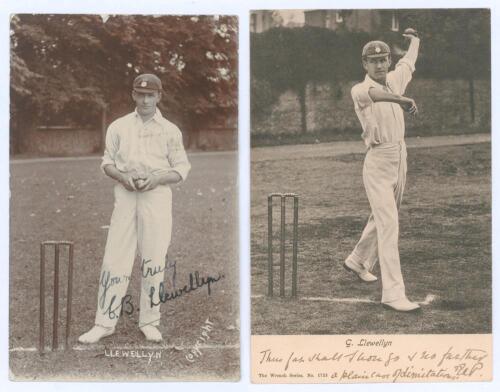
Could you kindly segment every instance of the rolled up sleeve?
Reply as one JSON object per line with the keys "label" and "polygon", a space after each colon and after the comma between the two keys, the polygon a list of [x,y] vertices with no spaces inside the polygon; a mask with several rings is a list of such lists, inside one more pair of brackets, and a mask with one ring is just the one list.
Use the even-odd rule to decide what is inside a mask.
{"label": "rolled up sleeve", "polygon": [[104,167],[110,164],[115,165],[115,157],[119,147],[119,142],[114,128],[111,124],[107,130],[106,134],[105,149],[101,164],[101,169],[104,173]]}
{"label": "rolled up sleeve", "polygon": [[171,167],[171,171],[177,172],[181,177],[183,182],[186,179],[191,168],[191,166],[188,160],[187,155],[184,148],[181,131],[176,127],[168,139],[168,155],[167,157]]}
{"label": "rolled up sleeve", "polygon": [[388,76],[389,83],[391,87],[395,93],[403,95],[408,85],[412,78],[412,75],[415,70],[415,66],[411,59],[404,57],[396,64],[395,70],[389,73]]}
{"label": "rolled up sleeve", "polygon": [[393,75],[388,78],[392,79],[391,88],[397,93],[403,95],[408,85],[412,78],[412,75],[415,70],[415,65],[417,60],[419,49],[420,39],[412,39],[409,47],[407,52],[404,57],[400,59],[396,65],[395,70],[389,74]]}

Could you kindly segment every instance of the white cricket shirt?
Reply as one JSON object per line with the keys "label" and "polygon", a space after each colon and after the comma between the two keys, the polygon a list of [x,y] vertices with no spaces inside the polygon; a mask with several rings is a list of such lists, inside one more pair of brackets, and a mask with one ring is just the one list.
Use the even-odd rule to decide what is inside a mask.
{"label": "white cricket shirt", "polygon": [[415,69],[413,61],[405,56],[397,64],[394,70],[387,73],[385,85],[380,84],[366,75],[364,81],[353,86],[351,93],[356,113],[363,129],[362,137],[367,147],[383,143],[396,143],[404,141],[405,127],[404,116],[403,111],[399,104],[388,102],[373,102],[368,92],[370,88],[377,88],[394,94],[403,95]]}
{"label": "white cricket shirt", "polygon": [[109,164],[113,164],[122,172],[128,172],[135,171],[140,174],[152,173],[156,174],[176,171],[184,181],[191,167],[186,155],[182,140],[182,135],[178,127],[163,117],[158,108],[153,118],[144,123],[138,113],[135,111],[116,120],[108,127],[106,138],[106,148],[102,159],[101,168]]}

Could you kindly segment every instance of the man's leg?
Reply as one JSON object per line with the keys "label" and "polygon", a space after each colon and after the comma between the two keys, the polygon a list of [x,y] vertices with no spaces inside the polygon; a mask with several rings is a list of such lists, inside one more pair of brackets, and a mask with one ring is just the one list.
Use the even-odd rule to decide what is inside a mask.
{"label": "man's leg", "polygon": [[397,181],[394,194],[395,194],[395,198],[398,212],[401,205],[405,187],[406,186],[407,164],[407,154],[406,145],[402,143],[401,148],[401,159],[398,171],[398,181]]}
{"label": "man's leg", "polygon": [[124,311],[129,312],[133,311],[133,302],[126,297],[125,298],[136,253],[137,245],[136,216],[136,193],[127,191],[122,185],[115,185],[114,190],[115,200],[113,213],[111,219],[99,281],[98,299],[95,320],[95,326],[89,331],[78,338],[81,343],[96,343],[102,338],[112,334],[124,305]]}
{"label": "man's leg", "polygon": [[[374,217],[372,212],[363,231],[360,239],[349,257],[356,264],[368,271],[372,271],[378,260],[378,253],[377,232]],[[406,148],[404,144],[402,144],[401,159],[394,195],[396,202],[396,206],[399,211],[404,191],[406,180],[407,165],[406,158]]]}
{"label": "man's leg", "polygon": [[406,148],[403,142],[402,144],[396,145],[395,154],[392,148],[378,151],[371,156],[373,161],[364,175],[365,184],[377,227],[380,264],[381,268],[383,289],[382,302],[387,309],[405,312],[415,312],[420,310],[420,306],[410,301],[406,298],[399,257],[398,242],[399,231],[398,210],[402,200],[406,179]]}
{"label": "man's leg", "polygon": [[[369,218],[367,223],[365,226],[360,239],[351,253],[344,262],[344,267],[356,273],[361,280],[367,282],[373,282],[377,280],[377,277],[372,274],[371,272],[378,260],[378,255],[377,232],[373,212]],[[366,162],[367,156],[365,159],[365,166]]]}
{"label": "man's leg", "polygon": [[137,250],[136,207],[136,197],[137,193],[128,191],[122,185],[115,185],[114,191],[115,195],[115,203],[107,239],[99,283],[98,303],[95,324],[107,327],[114,327],[118,320],[123,302],[127,308],[123,311],[130,311],[130,302],[125,298]]}
{"label": "man's leg", "polygon": [[399,228],[398,215],[398,208],[395,191],[400,183],[399,179],[401,163],[401,154],[399,144],[393,147],[387,148],[376,147],[368,152],[363,172],[363,179],[376,226],[379,259],[383,286],[382,299],[383,303],[394,301],[405,298],[405,289],[400,264],[398,245]]}
{"label": "man's leg", "polygon": [[166,257],[171,238],[172,226],[172,196],[171,189],[166,186],[160,186],[152,190],[138,194],[138,240],[141,257],[142,276],[140,306],[139,326],[158,326],[160,322],[160,308],[161,300],[160,295],[161,290],[168,288],[164,284],[164,276]]}
{"label": "man's leg", "polygon": [[374,220],[373,214],[371,214],[366,225],[365,226],[360,239],[351,253],[348,258],[354,262],[354,263],[368,271],[372,270],[378,260],[377,234],[375,221]]}

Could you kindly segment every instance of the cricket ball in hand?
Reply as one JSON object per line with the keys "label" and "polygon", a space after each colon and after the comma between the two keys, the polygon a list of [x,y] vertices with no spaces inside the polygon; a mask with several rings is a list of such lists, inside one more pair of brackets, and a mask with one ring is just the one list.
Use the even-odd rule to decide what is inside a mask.
{"label": "cricket ball in hand", "polygon": [[404,30],[404,34],[409,35],[413,35],[414,37],[418,37],[418,33],[415,29],[411,28],[408,28]]}
{"label": "cricket ball in hand", "polygon": [[139,179],[134,179],[134,183],[137,189],[142,189],[142,188],[144,185],[145,179],[141,178],[137,178]]}

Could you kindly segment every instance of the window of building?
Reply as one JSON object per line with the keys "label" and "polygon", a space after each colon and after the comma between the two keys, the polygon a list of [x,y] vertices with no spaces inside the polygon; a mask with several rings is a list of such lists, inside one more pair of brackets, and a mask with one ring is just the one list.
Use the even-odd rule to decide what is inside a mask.
{"label": "window of building", "polygon": [[335,19],[337,23],[342,23],[343,21],[343,17],[341,12],[337,12],[336,11],[335,16],[336,19]]}
{"label": "window of building", "polygon": [[251,14],[251,18],[250,29],[251,32],[258,32],[256,31],[257,25],[257,15],[255,14]]}
{"label": "window of building", "polygon": [[396,12],[394,12],[392,13],[391,24],[391,30],[394,31],[399,31],[399,20],[397,16]]}
{"label": "window of building", "polygon": [[329,12],[328,11],[324,11],[324,19],[323,17],[324,25],[321,27],[330,28],[331,26],[331,16]]}

